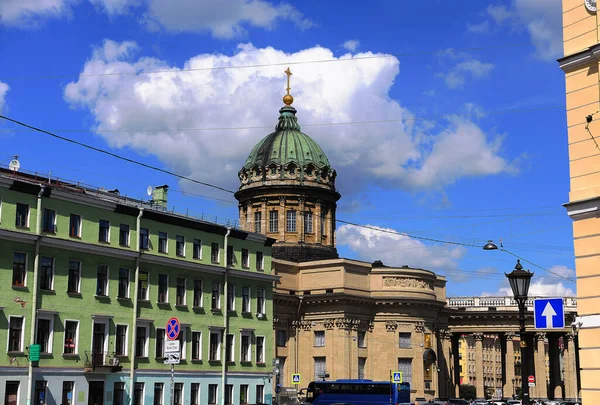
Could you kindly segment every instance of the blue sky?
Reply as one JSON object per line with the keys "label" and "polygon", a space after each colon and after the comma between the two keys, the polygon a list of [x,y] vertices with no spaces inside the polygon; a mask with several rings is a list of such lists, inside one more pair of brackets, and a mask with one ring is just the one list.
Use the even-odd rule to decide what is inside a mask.
{"label": "blue sky", "polygon": [[[342,195],[337,218],[370,228],[338,224],[338,250],[343,257],[428,268],[448,277],[448,295],[506,294],[503,272],[513,269],[516,258],[503,251],[487,252],[475,247],[431,242],[392,233],[396,232],[477,246],[502,239],[506,249],[570,281],[524,262],[535,273],[533,293],[553,295],[570,294],[575,290],[571,222],[563,208],[569,189],[563,74],[555,60],[562,55],[560,0],[391,2],[308,1],[284,3],[261,0],[188,1],[136,0],[0,0],[0,110],[4,115],[113,152],[230,189],[237,188],[237,173],[254,144],[274,128],[285,87],[285,66],[292,67],[292,92],[302,129],[321,144],[338,174],[338,187]],[[5,165],[18,153],[23,169],[106,188],[117,188],[131,197],[144,198],[147,185],[170,184],[170,203],[175,210],[221,222],[238,217],[233,196],[117,160],[4,122],[0,124],[0,163]]]}

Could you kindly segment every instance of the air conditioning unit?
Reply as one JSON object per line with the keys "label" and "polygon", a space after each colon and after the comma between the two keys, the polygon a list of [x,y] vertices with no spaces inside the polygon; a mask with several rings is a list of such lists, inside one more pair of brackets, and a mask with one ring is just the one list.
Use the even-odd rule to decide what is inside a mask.
{"label": "air conditioning unit", "polygon": [[119,358],[115,357],[109,359],[109,365],[112,366],[117,366],[121,363],[120,362]]}

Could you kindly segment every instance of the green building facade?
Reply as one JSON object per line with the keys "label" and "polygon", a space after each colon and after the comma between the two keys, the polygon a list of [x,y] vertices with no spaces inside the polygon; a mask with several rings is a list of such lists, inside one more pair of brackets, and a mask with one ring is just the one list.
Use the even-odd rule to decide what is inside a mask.
{"label": "green building facade", "polygon": [[[275,276],[271,275],[271,246],[274,240],[261,235],[213,224],[166,211],[167,186],[155,188],[153,203],[123,198],[116,192],[99,191],[59,182],[43,180],[26,174],[0,170],[0,347],[6,347],[6,356],[0,356],[0,393],[9,404],[115,404],[170,404],[171,366],[164,363],[165,325],[172,316],[180,321],[180,363],[174,366],[174,404],[240,404],[271,403],[273,343],[273,318],[272,293]],[[37,348],[40,352],[39,361],[35,361]]]}

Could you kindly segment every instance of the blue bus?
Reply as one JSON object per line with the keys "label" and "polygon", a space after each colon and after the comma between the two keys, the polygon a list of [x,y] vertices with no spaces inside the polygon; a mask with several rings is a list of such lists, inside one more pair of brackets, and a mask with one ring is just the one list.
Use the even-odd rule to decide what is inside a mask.
{"label": "blue bus", "polygon": [[306,402],[316,405],[328,405],[339,403],[358,405],[387,405],[410,404],[410,384],[406,382],[402,383],[394,383],[382,381],[375,381],[363,379],[340,379],[333,381],[314,381],[309,384],[307,389]]}

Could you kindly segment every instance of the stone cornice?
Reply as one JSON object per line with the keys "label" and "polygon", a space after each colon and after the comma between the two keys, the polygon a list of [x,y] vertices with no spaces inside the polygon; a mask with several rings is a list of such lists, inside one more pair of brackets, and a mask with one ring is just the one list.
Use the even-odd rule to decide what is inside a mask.
{"label": "stone cornice", "polygon": [[593,62],[596,63],[599,58],[600,52],[600,43],[590,47],[573,54],[564,57],[557,60],[561,69],[565,72],[569,72],[582,66],[586,66]]}
{"label": "stone cornice", "polygon": [[600,197],[595,197],[589,199],[571,202],[567,203],[563,205],[567,210],[567,214],[574,219],[584,219],[593,217],[597,216],[600,209]]}
{"label": "stone cornice", "polygon": [[117,204],[115,203],[102,200],[100,198],[93,196],[71,192],[67,192],[53,187],[52,192],[52,198],[55,198],[61,200],[78,203],[103,209],[107,209],[113,211],[116,209]]}
{"label": "stone cornice", "polygon": [[14,240],[19,242],[28,243],[34,243],[37,238],[36,234],[17,231],[13,231],[0,229],[0,239],[9,240]]}
{"label": "stone cornice", "polygon": [[67,240],[46,236],[42,236],[40,242],[41,246],[72,250],[80,252],[127,259],[135,259],[139,253],[136,252],[112,247],[95,245],[77,241]]}

